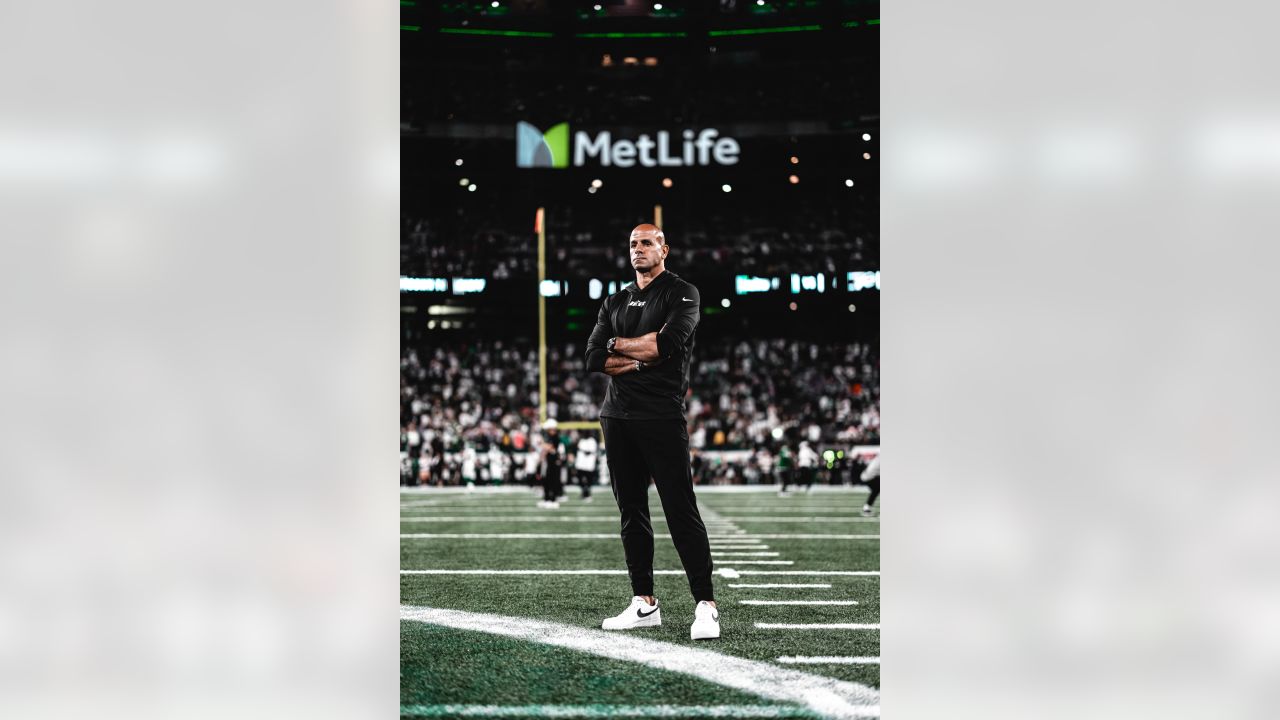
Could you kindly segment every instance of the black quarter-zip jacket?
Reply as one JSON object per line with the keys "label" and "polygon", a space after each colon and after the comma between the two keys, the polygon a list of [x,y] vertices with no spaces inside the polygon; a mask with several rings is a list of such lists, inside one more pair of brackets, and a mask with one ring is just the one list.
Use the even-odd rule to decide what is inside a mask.
{"label": "black quarter-zip jacket", "polygon": [[642,420],[684,418],[684,397],[689,387],[690,368],[695,332],[700,316],[700,295],[695,287],[667,269],[643,289],[638,289],[634,283],[606,298],[599,312],[597,322],[587,342],[586,363],[588,372],[603,372],[608,355],[607,342],[611,337],[635,338],[656,331],[661,363],[611,378],[600,413],[601,417]]}

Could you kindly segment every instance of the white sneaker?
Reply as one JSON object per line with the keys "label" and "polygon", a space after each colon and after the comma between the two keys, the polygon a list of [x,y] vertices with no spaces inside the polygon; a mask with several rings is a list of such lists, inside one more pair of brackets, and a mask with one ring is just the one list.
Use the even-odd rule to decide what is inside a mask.
{"label": "white sneaker", "polygon": [[862,516],[871,516],[873,513],[873,508],[869,505],[864,505],[862,512]]}
{"label": "white sneaker", "polygon": [[691,639],[695,640],[720,638],[719,614],[717,609],[706,601],[700,601],[695,608],[695,618],[691,628]]}
{"label": "white sneaker", "polygon": [[655,605],[649,605],[641,596],[633,596],[630,606],[617,616],[605,619],[602,623],[602,629],[609,630],[626,630],[645,627],[656,627],[661,625],[661,613],[655,598]]}

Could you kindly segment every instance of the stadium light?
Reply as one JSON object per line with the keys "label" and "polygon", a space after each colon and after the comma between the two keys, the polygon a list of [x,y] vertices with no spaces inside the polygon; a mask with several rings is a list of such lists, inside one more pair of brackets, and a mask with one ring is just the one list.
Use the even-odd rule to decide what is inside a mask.
{"label": "stadium light", "polygon": [[726,308],[730,307],[731,303],[729,299],[725,298],[721,300],[721,307]]}
{"label": "stadium light", "polygon": [[604,287],[602,282],[598,279],[592,278],[589,282],[588,286],[589,292],[590,299],[598,299],[602,296]]}
{"label": "stadium light", "polygon": [[794,185],[794,184],[798,184],[800,180],[798,176],[793,174],[789,176],[789,182]]}
{"label": "stadium light", "polygon": [[800,159],[796,156],[791,156],[789,161],[793,164],[798,164]]}
{"label": "stadium light", "polygon": [[477,187],[477,185],[473,183],[468,186],[468,192],[472,192],[476,191]]}
{"label": "stadium light", "polygon": [[869,153],[863,153],[863,156],[864,160],[870,160],[871,158],[871,154]]}
{"label": "stadium light", "polygon": [[455,165],[457,166],[461,166],[464,164],[464,160],[460,158],[455,160]]}
{"label": "stadium light", "polygon": [[652,8],[656,11],[660,11],[663,9],[663,5],[660,3],[655,3]]}
{"label": "stadium light", "polygon": [[850,304],[849,306],[848,304],[848,311],[852,313],[856,311],[856,307],[854,304]]}
{"label": "stadium light", "polygon": [[459,184],[460,186],[465,187],[470,184],[470,183],[469,179],[464,177],[460,179]]}
{"label": "stadium light", "polygon": [[603,8],[600,4],[595,4],[593,7],[594,10],[598,12]]}
{"label": "stadium light", "polygon": [[872,136],[868,133],[864,133],[861,138],[865,141],[870,141]]}
{"label": "stadium light", "polygon": [[727,184],[723,184],[722,187],[722,191],[726,193],[733,191],[731,185]]}
{"label": "stadium light", "polygon": [[671,188],[673,184],[672,178],[663,178],[662,182],[663,188]]}
{"label": "stadium light", "polygon": [[765,0],[756,0],[756,4],[759,6],[763,6],[765,4]]}
{"label": "stadium light", "polygon": [[600,188],[603,184],[600,179],[592,179],[591,186],[595,188]]}
{"label": "stadium light", "polygon": [[471,278],[453,277],[452,282],[453,294],[458,295],[472,293],[483,292],[487,284],[487,280],[483,278]]}
{"label": "stadium light", "polygon": [[789,305],[789,309],[792,311],[796,311],[798,307],[797,303],[793,301]]}
{"label": "stadium light", "polygon": [[594,186],[590,186],[587,190],[589,194],[594,194],[597,192],[597,188]]}
{"label": "stadium light", "polygon": [[775,439],[782,439],[785,430],[781,427],[776,427],[771,430],[771,436]]}
{"label": "stadium light", "polygon": [[846,187],[853,187],[855,182],[851,179],[846,179],[845,182]]}
{"label": "stadium light", "polygon": [[495,8],[499,8],[500,4],[499,0],[493,0],[491,3],[491,7]]}

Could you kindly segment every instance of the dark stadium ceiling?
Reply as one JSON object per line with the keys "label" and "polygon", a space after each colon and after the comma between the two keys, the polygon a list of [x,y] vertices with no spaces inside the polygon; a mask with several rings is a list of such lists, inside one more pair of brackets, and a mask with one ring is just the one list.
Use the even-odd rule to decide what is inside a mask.
{"label": "dark stadium ceiling", "polygon": [[651,40],[766,34],[801,34],[841,28],[873,26],[879,23],[879,0],[705,0],[700,2],[637,0],[576,0],[572,2],[554,2],[550,0],[472,0],[464,2],[431,2],[424,0],[401,0],[401,26],[404,31],[498,37],[543,39],[558,38],[601,39],[640,38]]}

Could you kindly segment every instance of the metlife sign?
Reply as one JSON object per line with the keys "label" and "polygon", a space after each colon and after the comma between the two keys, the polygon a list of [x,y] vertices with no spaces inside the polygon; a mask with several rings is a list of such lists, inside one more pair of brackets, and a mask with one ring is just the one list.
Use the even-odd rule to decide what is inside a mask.
{"label": "metlife sign", "polygon": [[644,167],[678,167],[738,164],[740,147],[734,138],[719,135],[719,130],[712,128],[678,130],[674,143],[672,133],[665,130],[657,131],[653,137],[644,132],[635,138],[614,138],[612,131],[601,131],[594,134],[580,131],[573,135],[571,148],[569,127],[566,122],[554,125],[544,133],[529,123],[519,122],[516,128],[516,165],[521,168],[564,168],[569,166],[582,167],[593,165],[626,168],[638,165]]}

